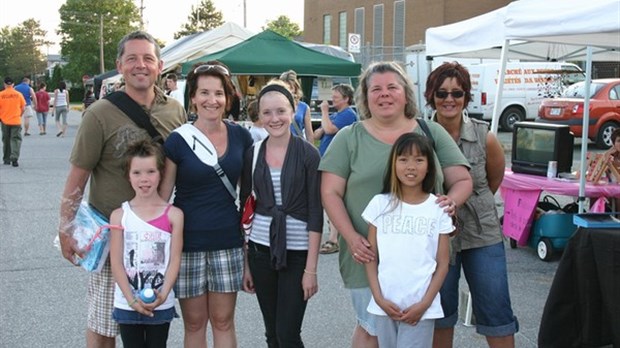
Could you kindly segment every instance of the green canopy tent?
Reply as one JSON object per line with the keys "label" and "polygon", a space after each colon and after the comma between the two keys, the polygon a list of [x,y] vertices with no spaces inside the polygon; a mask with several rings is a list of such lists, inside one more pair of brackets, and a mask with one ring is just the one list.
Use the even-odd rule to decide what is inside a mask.
{"label": "green canopy tent", "polygon": [[361,74],[361,65],[350,61],[325,54],[305,47],[270,30],[266,30],[228,48],[187,62],[182,65],[182,74],[187,74],[195,63],[217,60],[227,65],[235,75],[279,75],[283,72],[291,69],[297,72],[298,76],[324,76],[357,77]]}
{"label": "green canopy tent", "polygon": [[182,65],[182,72],[185,76],[195,63],[217,60],[227,65],[233,75],[266,75],[277,76],[288,70],[294,70],[301,78],[305,101],[309,102],[314,78],[318,76],[333,77],[351,77],[354,88],[357,83],[357,78],[361,72],[361,64],[353,62],[316,51],[305,47],[270,30],[266,30],[233,46],[187,62]]}

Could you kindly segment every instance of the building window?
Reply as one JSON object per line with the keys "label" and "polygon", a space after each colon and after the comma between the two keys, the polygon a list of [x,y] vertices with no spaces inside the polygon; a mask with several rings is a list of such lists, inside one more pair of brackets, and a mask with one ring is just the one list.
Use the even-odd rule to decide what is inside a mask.
{"label": "building window", "polygon": [[365,9],[363,8],[356,8],[354,11],[354,32],[361,35],[361,42],[363,46],[365,43]]}
{"label": "building window", "polygon": [[347,13],[345,12],[340,12],[339,15],[339,46],[344,49],[348,48],[347,47],[348,37],[347,28]]}
{"label": "building window", "polygon": [[385,60],[384,55],[384,4],[379,4],[373,6],[373,29],[372,48],[370,56],[372,61],[381,61]]}
{"label": "building window", "polygon": [[404,62],[405,60],[404,54],[405,48],[405,0],[394,1],[394,10],[393,33],[393,55],[392,60]]}
{"label": "building window", "polygon": [[331,15],[328,14],[323,16],[323,44],[330,44],[331,40]]}
{"label": "building window", "polygon": [[373,20],[373,46],[379,47],[383,45],[383,25],[384,15],[383,13],[384,7],[383,3],[378,5],[374,5]]}

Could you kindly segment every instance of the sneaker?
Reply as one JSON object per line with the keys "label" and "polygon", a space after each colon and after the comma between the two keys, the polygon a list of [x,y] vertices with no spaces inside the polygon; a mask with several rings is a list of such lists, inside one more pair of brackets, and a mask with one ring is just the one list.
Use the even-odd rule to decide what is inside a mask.
{"label": "sneaker", "polygon": [[13,160],[15,161],[12,161],[12,166],[14,167],[18,167],[19,165],[17,160]]}
{"label": "sneaker", "polygon": [[3,161],[4,165],[9,165],[12,163],[9,161],[4,161],[4,163]]}
{"label": "sneaker", "polygon": [[25,134],[24,132],[24,136],[30,136],[30,133],[26,132]]}
{"label": "sneaker", "polygon": [[339,251],[339,245],[330,241],[326,241],[320,248],[320,254],[330,254],[335,253]]}

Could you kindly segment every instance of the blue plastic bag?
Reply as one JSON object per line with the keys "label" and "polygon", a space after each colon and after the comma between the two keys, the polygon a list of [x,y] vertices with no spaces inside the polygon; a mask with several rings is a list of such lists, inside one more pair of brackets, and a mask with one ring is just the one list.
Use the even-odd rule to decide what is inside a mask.
{"label": "blue plastic bag", "polygon": [[76,241],[78,249],[85,251],[82,258],[77,258],[77,262],[81,267],[90,272],[100,272],[107,259],[109,252],[109,232],[111,227],[108,222],[105,216],[92,207],[87,202],[82,201],[76,213],[75,219],[72,223],[74,228],[73,237]]}

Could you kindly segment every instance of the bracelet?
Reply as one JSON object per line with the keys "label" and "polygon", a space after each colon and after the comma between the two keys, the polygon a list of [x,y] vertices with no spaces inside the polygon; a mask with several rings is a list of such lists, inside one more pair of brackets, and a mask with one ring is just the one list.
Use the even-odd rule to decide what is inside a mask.
{"label": "bracelet", "polygon": [[310,274],[313,275],[317,275],[317,272],[308,271],[307,269],[304,269],[304,273]]}
{"label": "bracelet", "polygon": [[138,302],[138,299],[135,297],[134,296],[133,300],[129,305],[129,307],[134,307],[132,306]]}

